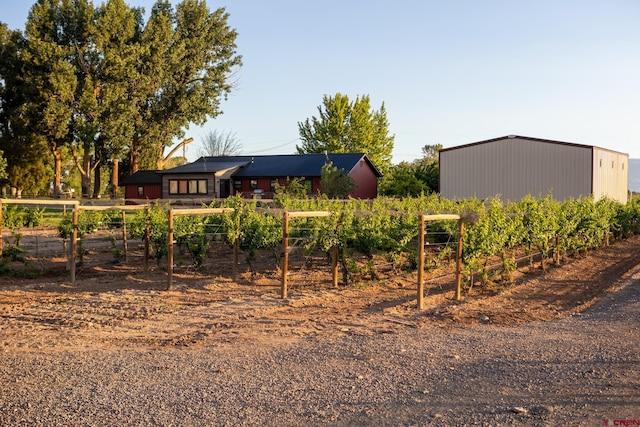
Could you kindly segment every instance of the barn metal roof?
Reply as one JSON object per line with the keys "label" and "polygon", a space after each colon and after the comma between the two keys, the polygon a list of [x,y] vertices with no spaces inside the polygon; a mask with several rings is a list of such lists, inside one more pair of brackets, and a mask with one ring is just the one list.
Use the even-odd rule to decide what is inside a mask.
{"label": "barn metal roof", "polygon": [[141,170],[127,177],[119,182],[119,186],[143,184],[161,184],[162,180],[161,176],[154,170]]}
{"label": "barn metal roof", "polygon": [[439,151],[442,152],[452,151],[473,146],[485,144],[504,140],[513,139],[517,139],[529,141],[546,143],[560,145],[570,146],[582,148],[596,148],[616,153],[625,154],[617,151],[595,146],[575,143],[565,142],[553,140],[538,138],[524,136],[518,135],[507,135],[509,136],[504,136],[476,142],[445,148]]}

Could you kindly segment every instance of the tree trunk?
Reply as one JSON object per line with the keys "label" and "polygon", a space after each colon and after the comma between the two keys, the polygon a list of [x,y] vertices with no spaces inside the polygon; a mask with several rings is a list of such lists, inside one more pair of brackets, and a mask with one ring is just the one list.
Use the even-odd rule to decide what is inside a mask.
{"label": "tree trunk", "polygon": [[140,157],[138,151],[138,147],[140,144],[140,139],[138,136],[134,136],[131,145],[131,150],[129,153],[129,167],[130,169],[128,173],[132,175],[140,170]]}
{"label": "tree trunk", "polygon": [[101,165],[97,164],[94,170],[94,182],[93,197],[96,198],[100,198],[101,180]]}
{"label": "tree trunk", "polygon": [[82,197],[89,197],[91,193],[91,166],[90,162],[91,158],[89,151],[85,149],[82,160],[83,163],[82,168],[82,184],[81,182],[82,190]]}
{"label": "tree trunk", "polygon": [[53,194],[54,198],[60,198],[61,194],[61,162],[62,164],[61,155],[61,151],[60,147],[56,147],[52,149],[52,153],[54,158],[54,175]]}
{"label": "tree trunk", "polygon": [[118,199],[119,183],[118,175],[119,159],[115,155],[112,161],[112,162],[111,193],[112,199]]}

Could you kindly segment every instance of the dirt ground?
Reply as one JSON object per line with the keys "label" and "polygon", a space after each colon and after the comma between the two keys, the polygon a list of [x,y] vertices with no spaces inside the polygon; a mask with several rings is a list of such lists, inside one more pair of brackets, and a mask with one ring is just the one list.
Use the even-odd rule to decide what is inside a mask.
{"label": "dirt ground", "polygon": [[238,282],[231,281],[232,251],[222,244],[216,246],[203,269],[197,270],[179,263],[173,275],[173,288],[167,291],[167,272],[152,260],[149,272],[143,273],[140,243],[132,244],[127,262],[116,263],[108,244],[89,250],[77,272],[76,284],[72,284],[64,259],[52,256],[31,261],[43,274],[36,278],[0,277],[0,351],[40,351],[45,350],[142,348],[176,346],[201,346],[229,343],[252,346],[261,342],[288,341],[306,337],[332,338],[336,336],[390,333],[400,329],[434,326],[461,328],[484,324],[507,325],[561,318],[585,310],[615,287],[617,283],[640,269],[640,235],[591,252],[586,256],[567,260],[560,266],[550,265],[546,271],[524,267],[515,275],[515,283],[510,285],[475,286],[463,292],[463,302],[454,301],[454,276],[442,271],[429,272],[426,276],[424,310],[417,310],[417,274],[379,268],[377,281],[365,280],[357,285],[333,287],[327,260],[320,256],[296,262],[293,256],[288,299],[280,298],[280,273],[271,255],[262,254],[254,265],[256,273],[252,274],[245,263],[241,263]]}

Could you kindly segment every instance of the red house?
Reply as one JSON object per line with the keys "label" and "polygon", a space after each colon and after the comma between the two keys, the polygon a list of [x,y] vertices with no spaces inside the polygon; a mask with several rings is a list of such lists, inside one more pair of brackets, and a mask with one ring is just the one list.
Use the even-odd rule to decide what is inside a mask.
{"label": "red house", "polygon": [[[143,199],[148,194],[158,191],[158,184],[161,188],[161,193],[157,198],[176,200],[208,199],[225,198],[234,194],[261,195],[265,198],[271,198],[276,184],[284,185],[287,179],[303,179],[310,195],[317,194],[320,190],[321,169],[325,164],[330,163],[353,179],[355,186],[352,197],[362,199],[369,199],[377,197],[377,179],[382,175],[364,153],[348,153],[332,154],[323,154],[239,156],[201,157],[193,163],[162,171],[143,171],[142,176],[136,177],[140,172],[131,176],[121,183],[126,186],[125,194],[127,198]],[[148,172],[156,173],[160,180],[153,176]]]}
{"label": "red house", "polygon": [[155,171],[151,170],[143,170],[135,173],[124,179],[120,182],[120,186],[125,186],[125,200],[131,200],[139,199],[144,200],[154,200],[162,197],[162,176]]}

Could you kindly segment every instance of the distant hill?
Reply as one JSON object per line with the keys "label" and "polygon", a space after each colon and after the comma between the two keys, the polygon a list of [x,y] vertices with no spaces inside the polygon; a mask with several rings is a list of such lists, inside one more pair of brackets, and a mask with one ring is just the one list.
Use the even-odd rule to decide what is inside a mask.
{"label": "distant hill", "polygon": [[635,192],[640,193],[640,159],[629,159],[629,190]]}

